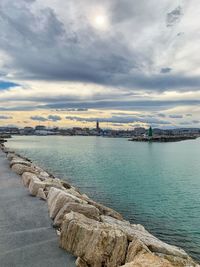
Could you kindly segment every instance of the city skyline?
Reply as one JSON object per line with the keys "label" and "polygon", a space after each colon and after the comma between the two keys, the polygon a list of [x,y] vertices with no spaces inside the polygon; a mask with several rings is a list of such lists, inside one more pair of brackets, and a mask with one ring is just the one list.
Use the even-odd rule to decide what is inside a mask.
{"label": "city skyline", "polygon": [[60,0],[55,1],[47,0],[20,0],[16,2],[9,0],[1,0],[0,11],[0,126],[16,126],[20,127],[33,126],[40,124],[62,127],[92,127],[98,119],[103,128],[124,129],[130,129],[136,127],[151,127],[165,128],[200,127],[200,60],[198,56],[199,30],[199,13],[200,3],[196,0],[187,1],[167,0],[160,2],[153,0],[147,2],[143,0],[107,1],[68,1],[64,3]]}

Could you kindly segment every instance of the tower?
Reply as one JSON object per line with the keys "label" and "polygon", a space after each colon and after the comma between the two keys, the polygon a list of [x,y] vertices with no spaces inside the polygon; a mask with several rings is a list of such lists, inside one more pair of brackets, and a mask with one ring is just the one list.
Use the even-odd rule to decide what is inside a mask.
{"label": "tower", "polygon": [[97,119],[96,126],[96,130],[99,132],[100,131],[99,122]]}

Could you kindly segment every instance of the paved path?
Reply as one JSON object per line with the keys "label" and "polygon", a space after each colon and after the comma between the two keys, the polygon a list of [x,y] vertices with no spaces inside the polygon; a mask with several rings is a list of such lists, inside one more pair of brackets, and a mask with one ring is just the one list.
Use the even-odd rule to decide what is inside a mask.
{"label": "paved path", "polygon": [[64,251],[58,247],[58,239],[54,229],[51,226],[51,221],[48,216],[48,212],[46,202],[30,196],[27,189],[23,187],[20,177],[11,171],[4,153],[0,150],[0,267],[75,267],[75,259]]}

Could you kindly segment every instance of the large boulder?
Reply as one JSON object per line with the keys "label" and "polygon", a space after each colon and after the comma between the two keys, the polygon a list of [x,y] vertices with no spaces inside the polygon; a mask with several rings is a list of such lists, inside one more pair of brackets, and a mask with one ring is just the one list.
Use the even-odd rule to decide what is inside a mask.
{"label": "large boulder", "polygon": [[58,188],[51,187],[49,190],[47,198],[48,208],[50,210],[54,201],[54,200],[61,191],[62,190],[56,189]]}
{"label": "large boulder", "polygon": [[40,180],[37,176],[36,176],[32,178],[29,184],[29,191],[32,196],[37,196],[38,192],[38,191],[40,188],[44,189],[46,185],[45,183]]}
{"label": "large boulder", "polygon": [[172,265],[170,262],[155,255],[151,253],[144,253],[146,254],[140,253],[142,254],[137,254],[139,255],[135,257],[134,261],[131,262],[124,265],[122,266],[125,267],[176,267],[182,267],[180,266]]}
{"label": "large boulder", "polygon": [[4,146],[6,145],[2,145],[2,148],[3,152],[7,154],[8,153],[15,153],[15,151],[13,151],[13,150],[6,147]]}
{"label": "large boulder", "polygon": [[17,157],[13,158],[10,162],[10,167],[12,168],[13,165],[17,164],[21,164],[27,166],[31,167],[29,166],[31,166],[31,162],[30,162],[18,157],[16,158]]}
{"label": "large boulder", "polygon": [[24,185],[24,186],[28,188],[30,183],[32,179],[37,179],[37,176],[33,173],[28,172],[24,172],[22,175],[22,181]]}
{"label": "large boulder", "polygon": [[43,181],[50,178],[50,176],[47,172],[42,170],[42,172],[41,170],[38,174],[38,178]]}
{"label": "large boulder", "polygon": [[[81,204],[86,203],[86,202],[77,197],[62,190],[58,189],[57,188],[58,195],[55,190],[50,190],[48,196],[48,206],[49,210],[50,218],[54,219],[60,210],[66,204],[70,202],[83,203]],[[50,195],[53,194],[53,196]],[[50,202],[49,200],[50,198]]]}
{"label": "large boulder", "polygon": [[47,198],[45,192],[43,188],[39,188],[38,192],[37,193],[37,197],[43,200],[46,200]]}
{"label": "large boulder", "polygon": [[15,172],[19,175],[21,175],[25,172],[37,173],[34,167],[30,166],[27,166],[23,164],[15,164],[12,166],[12,170]]}
{"label": "large boulder", "polygon": [[167,255],[177,256],[183,258],[188,258],[187,254],[184,250],[172,245],[170,245],[160,240],[154,236],[144,229],[144,227],[140,225],[130,224],[129,222],[125,221],[120,221],[113,218],[109,216],[101,216],[101,221],[105,223],[107,223],[111,225],[115,225],[118,229],[122,230],[123,232],[127,234],[129,241],[132,241],[136,239],[140,240],[151,252],[159,253]]}
{"label": "large boulder", "polygon": [[125,262],[125,258],[128,244],[127,237],[122,231],[112,227],[110,225],[106,224],[90,219],[79,213],[72,212],[64,216],[64,220],[62,225],[60,239],[60,246],[67,251],[71,253],[75,256],[80,257],[88,266],[99,267],[105,266],[108,267],[114,267],[121,266]]}
{"label": "large boulder", "polygon": [[122,215],[117,212],[114,210],[103,205],[92,200],[93,199],[86,198],[88,203],[94,206],[99,209],[102,215],[110,216],[119,220],[123,220],[123,219]]}
{"label": "large boulder", "polygon": [[8,153],[7,155],[7,159],[10,161],[14,158],[16,158],[17,157],[15,153]]}
{"label": "large boulder", "polygon": [[80,213],[84,215],[89,218],[96,220],[99,220],[100,216],[99,210],[95,207],[91,205],[87,204],[83,204],[74,202],[70,202],[66,204],[60,209],[60,210],[56,216],[54,220],[54,226],[55,226],[59,227],[61,224],[63,220],[65,214],[69,213],[72,211]]}
{"label": "large boulder", "polygon": [[144,245],[141,241],[136,238],[130,243],[129,244],[128,249],[126,257],[126,262],[131,262],[135,260],[135,257],[140,254],[151,253],[151,252],[148,248],[148,247]]}

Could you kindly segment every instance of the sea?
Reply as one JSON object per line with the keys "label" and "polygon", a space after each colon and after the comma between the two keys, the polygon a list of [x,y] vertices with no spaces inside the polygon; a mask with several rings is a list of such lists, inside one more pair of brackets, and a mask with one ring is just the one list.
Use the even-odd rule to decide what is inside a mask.
{"label": "sea", "polygon": [[40,166],[52,173],[57,177],[67,181],[79,188],[81,192],[86,194],[95,200],[116,210],[122,214],[124,218],[134,223],[144,225],[147,230],[162,240],[169,243],[183,248],[193,257],[200,262],[200,139],[177,142],[165,143],[153,143],[131,142],[124,138],[85,137],[83,136],[16,136],[8,141],[8,146],[23,155],[28,157]]}

